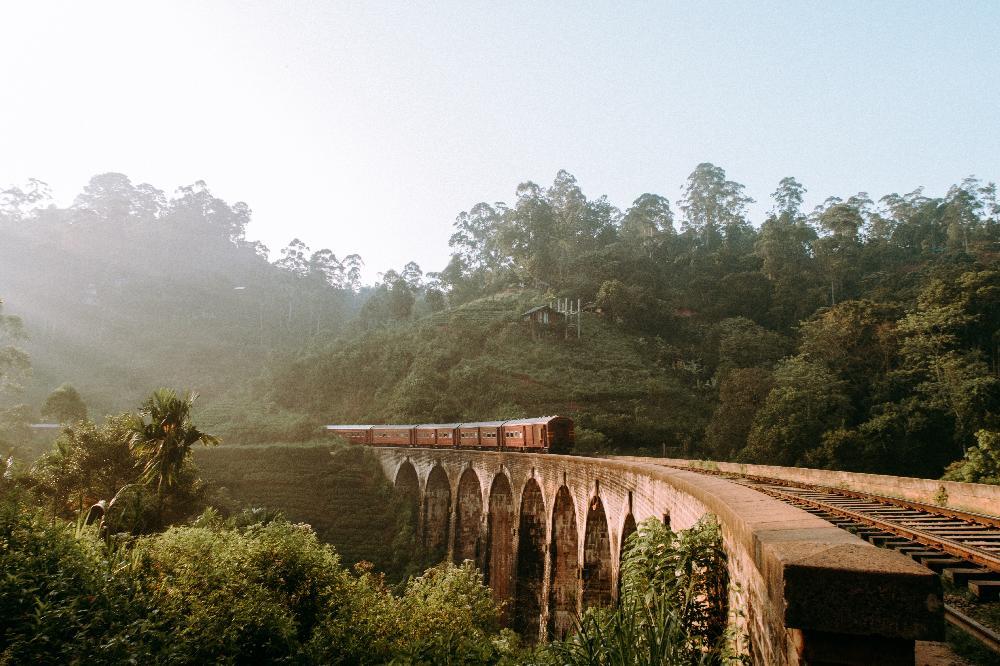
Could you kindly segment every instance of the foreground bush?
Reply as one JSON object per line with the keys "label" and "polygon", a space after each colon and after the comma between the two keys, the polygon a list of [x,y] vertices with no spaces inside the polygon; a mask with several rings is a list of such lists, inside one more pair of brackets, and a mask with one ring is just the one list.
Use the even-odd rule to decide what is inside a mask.
{"label": "foreground bush", "polygon": [[319,542],[310,527],[267,516],[265,522],[236,527],[209,513],[192,526],[174,527],[162,534],[138,538],[126,544],[107,545],[90,530],[54,522],[12,501],[5,501],[0,516],[0,617],[4,618],[0,642],[0,663],[237,663],[365,664],[370,663],[495,663],[513,649],[514,641],[499,629],[498,613],[477,569],[444,564],[411,581],[402,596],[396,596],[370,568],[344,569],[332,548]]}
{"label": "foreground bush", "polygon": [[104,576],[107,570],[101,554],[101,543],[91,538],[77,538],[72,528],[64,523],[53,524],[39,516],[22,512],[16,503],[0,503],[0,615],[3,619],[0,634],[0,663],[30,663],[50,661],[71,661],[76,651],[90,643],[91,625],[96,617],[105,617]]}

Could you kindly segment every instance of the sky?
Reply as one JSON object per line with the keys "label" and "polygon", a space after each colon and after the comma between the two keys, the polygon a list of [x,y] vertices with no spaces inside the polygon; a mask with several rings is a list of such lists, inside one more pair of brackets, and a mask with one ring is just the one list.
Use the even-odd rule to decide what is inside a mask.
{"label": "sky", "polygon": [[675,204],[687,175],[702,161],[720,165],[756,199],[752,218],[758,224],[770,206],[769,195],[782,177],[793,175],[808,188],[807,208],[833,195],[905,193],[923,185],[928,195],[939,195],[968,175],[1000,180],[1000,52],[996,40],[1000,2],[608,2],[374,2],[214,0],[151,2],[0,0],[0,187],[34,177],[50,183],[58,203],[66,206],[94,174],[116,171],[168,191],[203,179],[217,197],[248,203],[255,213],[247,235],[277,251],[296,236],[315,249],[363,255],[367,279],[414,259],[428,272],[444,268],[454,217],[478,202],[513,201],[517,184],[529,180],[549,185],[560,168],[575,175],[589,198],[605,194],[623,210],[644,191],[661,194]]}

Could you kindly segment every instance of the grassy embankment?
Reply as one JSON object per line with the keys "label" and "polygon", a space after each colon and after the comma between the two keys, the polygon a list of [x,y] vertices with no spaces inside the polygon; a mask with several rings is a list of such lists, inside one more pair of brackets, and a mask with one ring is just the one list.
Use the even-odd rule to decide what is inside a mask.
{"label": "grassy embankment", "polygon": [[407,507],[393,495],[392,486],[384,477],[377,461],[363,449],[334,444],[313,443],[304,445],[232,446],[196,450],[195,459],[203,477],[211,484],[214,502],[224,509],[235,510],[252,507],[280,510],[289,520],[311,524],[321,541],[333,544],[347,565],[366,560],[394,581],[419,571],[419,555],[414,548],[414,537]]}

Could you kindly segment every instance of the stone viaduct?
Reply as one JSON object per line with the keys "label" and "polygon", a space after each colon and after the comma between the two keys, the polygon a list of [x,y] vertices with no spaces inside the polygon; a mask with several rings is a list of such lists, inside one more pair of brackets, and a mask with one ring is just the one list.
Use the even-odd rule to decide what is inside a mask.
{"label": "stone viaduct", "polygon": [[757,664],[913,664],[915,640],[940,640],[943,633],[941,590],[937,578],[929,570],[896,553],[873,546],[815,516],[723,479],[642,462],[537,454],[374,447],[386,476],[415,503],[419,514],[418,534],[427,550],[443,559],[473,560],[481,567],[496,598],[505,602],[505,621],[530,641],[561,636],[572,628],[575,616],[590,605],[611,603],[616,598],[622,542],[639,522],[652,517],[680,530],[690,527],[706,515],[713,514],[721,526],[729,569],[729,605],[737,649]]}

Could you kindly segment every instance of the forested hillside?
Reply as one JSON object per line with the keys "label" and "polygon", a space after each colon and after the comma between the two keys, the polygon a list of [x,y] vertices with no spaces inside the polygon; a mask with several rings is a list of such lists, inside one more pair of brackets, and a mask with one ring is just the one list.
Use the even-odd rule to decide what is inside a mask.
{"label": "forested hillside", "polygon": [[[323,419],[424,421],[511,416],[556,411],[576,417],[585,429],[585,444],[618,449],[678,447],[686,454],[716,458],[936,476],[978,442],[987,447],[998,424],[1000,344],[1000,212],[995,185],[968,178],[937,199],[917,191],[872,199],[865,193],[828,200],[811,212],[801,210],[805,188],[793,178],[782,179],[774,193],[771,214],[757,226],[748,217],[749,196],[718,167],[701,163],[689,177],[676,209],[662,196],[646,193],[623,212],[604,198],[588,199],[572,175],[560,171],[551,187],[522,183],[512,205],[480,203],[457,217],[450,264],[427,286],[419,277],[391,276],[367,305],[357,333],[273,369],[272,399]],[[580,298],[587,305],[581,341],[551,337],[533,340],[518,316],[527,306],[545,303],[554,297]],[[409,309],[415,299],[436,300],[438,292],[447,294],[449,312],[417,319]]]}
{"label": "forested hillside", "polygon": [[608,437],[618,446],[684,446],[699,436],[706,423],[705,405],[712,394],[689,372],[673,368],[673,358],[654,340],[623,332],[603,318],[593,314],[584,315],[582,338],[566,338],[561,330],[535,336],[517,315],[544,299],[543,293],[528,289],[507,291],[416,320],[408,325],[381,326],[333,344],[328,351],[316,351],[279,367],[269,385],[273,400],[290,409],[303,410],[328,422],[444,422],[515,418],[527,415],[570,414],[577,418],[577,437],[582,448],[609,447]]}

